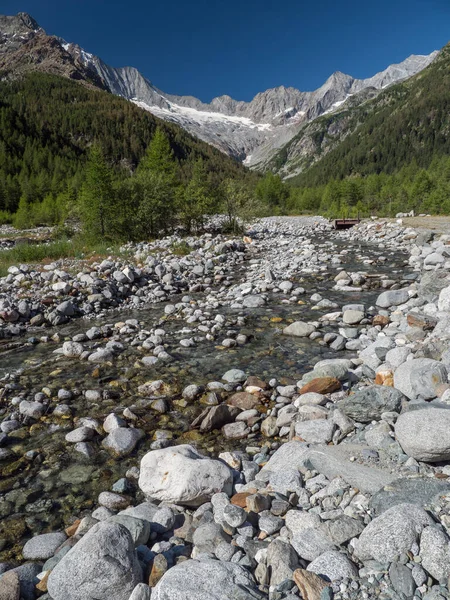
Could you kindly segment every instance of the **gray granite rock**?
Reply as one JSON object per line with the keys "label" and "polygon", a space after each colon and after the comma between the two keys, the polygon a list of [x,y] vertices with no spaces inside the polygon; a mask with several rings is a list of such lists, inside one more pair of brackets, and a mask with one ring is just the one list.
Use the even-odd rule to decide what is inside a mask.
{"label": "gray granite rock", "polygon": [[353,563],[342,553],[338,551],[326,551],[315,559],[308,565],[307,570],[326,578],[330,581],[334,581],[346,578],[355,579],[358,575],[358,567]]}
{"label": "gray granite rock", "polygon": [[152,600],[260,600],[265,596],[259,591],[251,574],[244,568],[238,564],[207,559],[199,561],[195,560],[185,561],[168,570],[163,576],[152,592]]}
{"label": "gray granite rock", "polygon": [[437,462],[450,459],[450,410],[438,408],[425,408],[427,409],[409,411],[401,415],[396,422],[395,427],[395,435],[404,452],[417,460],[428,462]]}
{"label": "gray granite rock", "polygon": [[416,504],[425,509],[437,495],[450,493],[450,483],[444,481],[431,478],[419,477],[409,479],[404,478],[393,481],[388,485],[374,494],[370,500],[370,507],[374,514],[378,515],[395,505],[405,503]]}
{"label": "gray granite rock", "polygon": [[64,532],[55,532],[53,533],[42,534],[34,537],[27,541],[23,549],[23,556],[25,560],[45,560],[53,556],[58,548],[68,538]]}
{"label": "gray granite rock", "polygon": [[358,422],[367,423],[375,419],[380,419],[382,413],[387,412],[399,412],[401,407],[402,399],[406,399],[400,391],[391,387],[376,385],[364,388],[339,401],[337,404],[340,410],[348,416]]}
{"label": "gray granite rock", "polygon": [[405,362],[396,369],[394,375],[394,387],[402,392],[405,396],[411,400],[420,399],[425,400],[434,399],[437,395],[437,388],[443,383],[447,383],[447,371],[445,367],[441,362],[428,358],[419,358]]}
{"label": "gray granite rock", "polygon": [[416,505],[405,503],[392,507],[373,520],[366,527],[355,544],[355,556],[362,561],[375,560],[381,563],[388,563],[394,561],[400,554],[410,551],[413,545],[417,543],[424,528],[433,524],[431,517],[421,508]]}
{"label": "gray granite rock", "polygon": [[48,581],[48,591],[53,600],[112,600],[128,600],[136,585],[142,581],[142,571],[137,559],[132,538],[127,529],[119,524],[107,522],[101,522],[93,526],[88,532],[62,559],[51,572]]}

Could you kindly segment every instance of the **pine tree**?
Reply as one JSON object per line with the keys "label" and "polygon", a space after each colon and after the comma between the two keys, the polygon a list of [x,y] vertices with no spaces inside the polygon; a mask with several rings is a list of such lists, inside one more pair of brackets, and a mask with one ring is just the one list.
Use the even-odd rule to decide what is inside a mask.
{"label": "pine tree", "polygon": [[139,164],[136,175],[137,179],[142,190],[142,196],[139,208],[139,217],[143,235],[154,237],[162,230],[166,231],[174,224],[175,216],[175,208],[177,192],[177,165],[168,139],[162,130],[158,128],[148,147],[145,155]]}
{"label": "pine tree", "polygon": [[87,236],[95,239],[104,238],[113,234],[114,212],[114,198],[111,171],[104,158],[101,148],[97,145],[93,145],[90,151],[86,171],[85,181],[82,188],[80,202],[80,215],[83,226],[83,231]]}

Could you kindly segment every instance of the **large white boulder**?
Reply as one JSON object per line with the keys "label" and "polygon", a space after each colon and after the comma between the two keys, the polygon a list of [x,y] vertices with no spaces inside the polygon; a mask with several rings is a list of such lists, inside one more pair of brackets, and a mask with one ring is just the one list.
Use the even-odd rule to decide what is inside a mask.
{"label": "large white boulder", "polygon": [[223,491],[231,496],[233,478],[231,469],[224,462],[205,457],[198,453],[196,449],[189,445],[180,445],[148,452],[142,459],[140,470],[139,487],[149,498],[161,501],[192,506],[199,506],[210,499],[214,493]]}

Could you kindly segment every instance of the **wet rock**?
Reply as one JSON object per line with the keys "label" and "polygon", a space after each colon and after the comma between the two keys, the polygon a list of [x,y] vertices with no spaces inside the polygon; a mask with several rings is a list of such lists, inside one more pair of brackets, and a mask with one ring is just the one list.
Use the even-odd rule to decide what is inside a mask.
{"label": "wet rock", "polygon": [[82,344],[73,341],[64,342],[62,349],[64,356],[71,358],[77,358],[81,356],[84,350]]}
{"label": "wet rock", "polygon": [[311,324],[300,321],[298,321],[291,324],[283,330],[283,334],[298,337],[307,337],[315,331],[315,327]]}
{"label": "wet rock", "polygon": [[247,378],[246,374],[241,370],[237,369],[232,369],[228,371],[221,378],[229,383],[244,383]]}
{"label": "wet rock", "polygon": [[208,409],[206,415],[202,420],[200,424],[200,431],[205,432],[211,431],[215,429],[219,429],[224,425],[233,422],[235,418],[239,415],[240,409],[236,407],[225,405],[227,404],[221,404]]}
{"label": "wet rock", "polygon": [[246,423],[242,421],[239,421],[234,423],[230,423],[222,427],[222,432],[224,436],[228,439],[241,439],[247,437],[251,430],[247,427]]}
{"label": "wet rock", "polygon": [[132,428],[118,427],[110,432],[107,437],[103,440],[102,445],[115,454],[119,456],[125,456],[131,453],[134,449],[139,441],[145,435],[143,431],[139,429]]}
{"label": "wet rock", "polygon": [[45,410],[45,406],[39,402],[29,401],[23,400],[19,406],[19,411],[22,415],[36,419],[38,419],[44,414]]}
{"label": "wet rock", "polygon": [[232,490],[232,473],[228,466],[221,462],[207,458],[198,453],[192,446],[185,445],[153,451],[146,454],[141,461],[139,484],[140,489],[149,497],[157,500],[193,506],[199,506],[211,498],[212,494],[223,491],[230,495]]}

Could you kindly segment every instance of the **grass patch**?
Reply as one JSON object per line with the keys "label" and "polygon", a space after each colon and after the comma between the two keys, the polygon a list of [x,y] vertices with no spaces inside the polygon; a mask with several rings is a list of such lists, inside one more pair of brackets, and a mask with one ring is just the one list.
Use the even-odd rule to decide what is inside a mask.
{"label": "grass patch", "polygon": [[171,246],[171,250],[174,255],[179,256],[185,256],[191,253],[193,249],[186,242],[182,241],[181,242],[177,242],[172,244]]}
{"label": "grass patch", "polygon": [[110,255],[121,255],[119,248],[110,242],[99,242],[95,243],[89,242],[80,238],[75,238],[72,240],[64,239],[55,241],[47,244],[20,244],[8,250],[0,251],[0,277],[7,276],[9,266],[18,265],[23,263],[30,264],[37,264],[55,260],[67,258],[78,259],[100,259]]}

